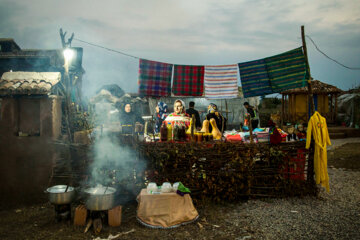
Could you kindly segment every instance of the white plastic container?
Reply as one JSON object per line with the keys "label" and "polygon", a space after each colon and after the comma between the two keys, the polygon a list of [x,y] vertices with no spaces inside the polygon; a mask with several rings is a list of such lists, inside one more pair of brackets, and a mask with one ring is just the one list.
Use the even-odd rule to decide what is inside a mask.
{"label": "white plastic container", "polygon": [[176,192],[178,188],[179,184],[179,182],[175,182],[172,187],[174,192]]}
{"label": "white plastic container", "polygon": [[156,183],[152,182],[150,182],[147,187],[147,192],[148,194],[152,194],[156,192],[158,192],[158,188]]}
{"label": "white plastic container", "polygon": [[172,187],[170,183],[168,182],[164,182],[161,187],[161,192],[163,193],[167,193],[172,192]]}

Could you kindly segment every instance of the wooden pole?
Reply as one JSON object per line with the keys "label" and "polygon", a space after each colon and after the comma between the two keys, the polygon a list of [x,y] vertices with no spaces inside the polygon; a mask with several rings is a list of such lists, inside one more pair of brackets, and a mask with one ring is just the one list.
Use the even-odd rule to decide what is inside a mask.
{"label": "wooden pole", "polygon": [[[71,91],[72,85],[71,80],[69,74],[69,62],[64,58],[64,76],[65,85],[64,83],[65,89],[65,116],[67,127],[67,129],[68,139],[70,143],[73,142],[72,119],[71,98]],[[74,36],[74,32],[72,35],[68,40],[67,42],[65,41],[66,31],[64,34],[61,28],[60,30],[60,36],[62,44],[63,49],[65,49],[71,45],[71,42]]]}
{"label": "wooden pole", "polygon": [[295,123],[296,121],[296,95],[294,94],[292,94],[292,118],[291,123]]}
{"label": "wooden pole", "polygon": [[338,98],[337,100],[338,97],[336,93],[335,96],[335,104],[334,117],[334,121],[336,121],[337,114],[338,108]]}
{"label": "wooden pole", "polygon": [[284,118],[285,116],[284,122],[287,120],[288,116],[288,99],[287,101],[288,97],[287,96],[289,95],[285,95],[284,100]]}
{"label": "wooden pole", "polygon": [[312,116],[315,110],[314,103],[312,88],[311,83],[311,77],[310,68],[308,60],[307,50],[306,43],[305,39],[304,26],[301,26],[301,32],[303,48],[306,65],[306,68],[308,72],[308,77],[307,81],[308,85],[308,97],[310,104],[310,115]]}
{"label": "wooden pole", "polygon": [[192,141],[196,141],[195,136],[195,120],[196,122],[195,116],[196,115],[192,114],[191,122],[192,121],[190,132],[191,130],[191,139]]}
{"label": "wooden pole", "polygon": [[284,103],[285,105],[284,100],[284,94],[282,95],[281,104],[282,105],[281,112],[281,128],[283,127],[284,119],[284,115],[285,117],[284,112]]}
{"label": "wooden pole", "polygon": [[228,106],[227,101],[225,98],[225,102],[226,114],[226,118],[229,119],[228,116]]}
{"label": "wooden pole", "polygon": [[334,115],[333,110],[334,109],[333,104],[333,95],[331,92],[330,97],[330,118],[333,123],[334,119]]}
{"label": "wooden pole", "polygon": [[247,116],[249,127],[248,125],[250,136],[250,143],[254,143],[253,136],[251,119],[251,115],[250,114]]}
{"label": "wooden pole", "polygon": [[290,102],[290,95],[286,95],[286,121],[289,121],[290,117],[290,104],[289,106]]}
{"label": "wooden pole", "polygon": [[289,109],[290,117],[288,121],[288,122],[292,122],[293,120],[293,106],[294,108],[293,103],[293,94],[290,94],[289,97]]}

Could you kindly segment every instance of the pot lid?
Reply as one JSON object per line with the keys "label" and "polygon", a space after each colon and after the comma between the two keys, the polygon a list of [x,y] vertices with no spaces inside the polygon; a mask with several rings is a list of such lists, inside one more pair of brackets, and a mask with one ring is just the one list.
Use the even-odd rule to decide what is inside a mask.
{"label": "pot lid", "polygon": [[[67,187],[67,185],[57,185],[53,186],[47,189],[47,192],[52,193],[64,193]],[[73,187],[69,186],[67,190],[67,192],[73,191],[74,189]]]}
{"label": "pot lid", "polygon": [[117,191],[116,190],[116,189],[112,187],[101,186],[97,186],[97,187],[88,188],[84,190],[84,192],[89,194],[96,195],[104,195],[111,194]]}

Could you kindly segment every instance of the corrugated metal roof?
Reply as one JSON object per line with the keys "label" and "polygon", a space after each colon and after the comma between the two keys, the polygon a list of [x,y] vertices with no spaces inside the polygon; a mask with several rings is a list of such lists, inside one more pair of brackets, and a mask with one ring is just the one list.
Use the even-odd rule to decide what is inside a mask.
{"label": "corrugated metal roof", "polygon": [[56,85],[61,79],[61,72],[5,72],[2,76],[0,82],[0,95],[13,95],[26,94],[30,95],[39,94],[50,94],[52,87]]}

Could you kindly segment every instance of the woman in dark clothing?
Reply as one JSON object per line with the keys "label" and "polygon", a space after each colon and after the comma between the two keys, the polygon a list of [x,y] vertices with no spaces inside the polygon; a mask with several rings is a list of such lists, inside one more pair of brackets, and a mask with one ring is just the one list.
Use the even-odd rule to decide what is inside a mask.
{"label": "woman in dark clothing", "polygon": [[160,131],[161,126],[166,117],[167,117],[168,107],[165,102],[158,102],[156,109],[156,115],[155,119],[156,119],[155,129],[155,133],[159,133]]}
{"label": "woman in dark clothing", "polygon": [[122,133],[125,134],[133,134],[134,132],[135,127],[135,123],[139,123],[143,124],[144,122],[144,120],[139,116],[132,111],[130,103],[126,103],[124,106],[123,111],[121,111],[120,117],[120,121],[122,128]]}
{"label": "woman in dark clothing", "polygon": [[[210,103],[208,107],[208,114],[206,115],[206,119],[210,121],[211,118],[214,118],[216,122],[217,127],[222,134],[226,129],[226,123],[227,119],[223,116],[222,116],[218,110],[217,106],[215,104],[211,103]],[[212,127],[210,124],[209,126],[209,130],[211,133],[212,129]]]}

